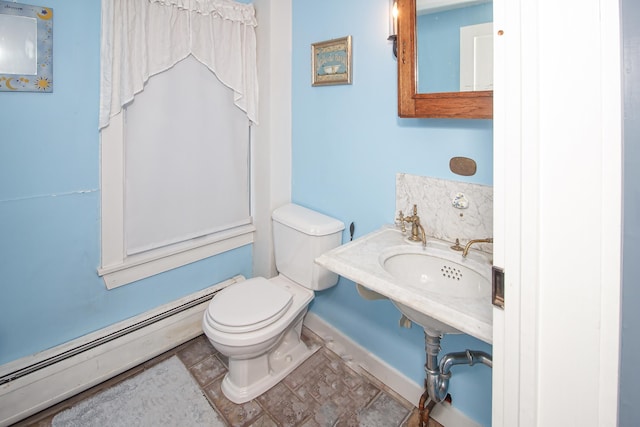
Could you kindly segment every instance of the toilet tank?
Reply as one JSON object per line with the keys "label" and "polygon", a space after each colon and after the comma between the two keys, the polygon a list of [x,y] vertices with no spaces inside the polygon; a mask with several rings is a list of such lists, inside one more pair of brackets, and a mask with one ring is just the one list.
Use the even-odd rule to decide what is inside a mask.
{"label": "toilet tank", "polygon": [[338,280],[338,275],[316,264],[314,260],[323,253],[340,245],[344,224],[339,220],[301,206],[293,204],[288,204],[274,210],[272,215],[275,258],[276,265],[278,272],[295,282],[307,288],[314,290],[322,290],[334,286]]}

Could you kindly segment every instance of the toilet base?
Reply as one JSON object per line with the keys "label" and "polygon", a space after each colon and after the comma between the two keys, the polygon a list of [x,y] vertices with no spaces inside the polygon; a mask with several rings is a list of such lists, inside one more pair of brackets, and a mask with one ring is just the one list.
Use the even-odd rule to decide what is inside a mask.
{"label": "toilet base", "polygon": [[273,387],[319,349],[317,345],[310,348],[300,339],[301,333],[304,310],[296,321],[295,326],[289,329],[283,336],[280,342],[270,351],[257,357],[246,359],[239,359],[229,358],[229,370],[223,379],[221,386],[223,394],[231,401],[237,404],[245,403],[257,397]]}

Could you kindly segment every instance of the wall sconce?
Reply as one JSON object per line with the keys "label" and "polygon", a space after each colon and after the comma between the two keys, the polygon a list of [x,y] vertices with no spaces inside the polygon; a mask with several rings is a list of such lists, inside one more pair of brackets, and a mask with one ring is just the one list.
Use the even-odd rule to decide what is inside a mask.
{"label": "wall sconce", "polygon": [[389,36],[387,40],[393,41],[393,54],[397,59],[397,33],[398,15],[397,0],[390,0],[389,21]]}

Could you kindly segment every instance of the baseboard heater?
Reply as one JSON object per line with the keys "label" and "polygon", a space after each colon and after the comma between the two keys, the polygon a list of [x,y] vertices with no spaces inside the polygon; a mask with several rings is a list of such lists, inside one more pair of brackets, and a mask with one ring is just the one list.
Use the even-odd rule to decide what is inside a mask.
{"label": "baseboard heater", "polygon": [[0,426],[6,426],[21,420],[138,365],[201,334],[201,319],[210,299],[222,288],[246,279],[239,275],[173,302],[55,348],[0,366]]}

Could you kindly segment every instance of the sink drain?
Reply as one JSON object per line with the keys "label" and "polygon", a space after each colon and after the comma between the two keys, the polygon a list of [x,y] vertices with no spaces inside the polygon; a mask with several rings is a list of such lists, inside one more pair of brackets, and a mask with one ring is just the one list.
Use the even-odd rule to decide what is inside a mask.
{"label": "sink drain", "polygon": [[459,281],[462,277],[463,275],[460,269],[446,265],[445,265],[441,268],[441,272],[443,277],[448,278],[452,280],[457,280]]}

